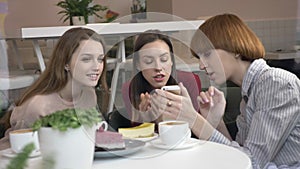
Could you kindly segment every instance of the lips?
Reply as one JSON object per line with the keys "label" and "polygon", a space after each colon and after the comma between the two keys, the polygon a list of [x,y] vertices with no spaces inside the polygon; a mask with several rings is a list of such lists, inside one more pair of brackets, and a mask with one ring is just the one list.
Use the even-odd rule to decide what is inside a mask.
{"label": "lips", "polygon": [[165,76],[166,75],[160,74],[157,75],[153,77],[156,82],[162,82],[164,80]]}
{"label": "lips", "polygon": [[90,80],[95,81],[97,81],[99,76],[99,74],[95,73],[91,74],[87,74],[87,76],[88,76]]}

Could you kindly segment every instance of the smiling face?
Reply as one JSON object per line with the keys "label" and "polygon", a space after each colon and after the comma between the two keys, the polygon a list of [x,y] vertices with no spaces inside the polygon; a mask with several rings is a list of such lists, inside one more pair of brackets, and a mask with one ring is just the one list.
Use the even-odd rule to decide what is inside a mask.
{"label": "smiling face", "polygon": [[205,70],[210,80],[219,85],[224,83],[232,77],[235,72],[235,67],[236,59],[232,53],[219,49],[214,49],[206,52],[202,54],[200,54],[200,61],[199,65],[201,70]]}
{"label": "smiling face", "polygon": [[74,84],[76,84],[84,86],[89,86],[93,87],[96,86],[99,79],[102,73],[104,65],[103,61],[104,57],[104,52],[103,47],[101,43],[91,39],[87,40],[80,41],[80,45],[74,53],[71,60],[70,65],[70,72],[72,77],[73,83]]}
{"label": "smiling face", "polygon": [[173,63],[171,59],[171,55],[170,50],[168,46],[165,42],[161,40],[157,40],[157,41],[152,42],[145,45],[137,52],[139,52],[139,56],[138,69],[143,72],[142,73],[145,79],[149,82],[152,87],[157,88],[161,88],[161,87],[166,85],[171,73]]}

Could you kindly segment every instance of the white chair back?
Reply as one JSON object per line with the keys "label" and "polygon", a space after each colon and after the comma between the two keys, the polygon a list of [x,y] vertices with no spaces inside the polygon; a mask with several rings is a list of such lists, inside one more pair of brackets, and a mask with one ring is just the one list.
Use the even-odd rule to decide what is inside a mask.
{"label": "white chair back", "polygon": [[132,74],[133,66],[132,59],[126,59],[125,62],[119,62],[117,63],[112,77],[111,86],[111,92],[109,100],[109,104],[108,106],[107,113],[109,113],[113,111],[114,107],[118,107],[117,108],[125,106],[122,99],[122,84],[128,81],[132,78]]}

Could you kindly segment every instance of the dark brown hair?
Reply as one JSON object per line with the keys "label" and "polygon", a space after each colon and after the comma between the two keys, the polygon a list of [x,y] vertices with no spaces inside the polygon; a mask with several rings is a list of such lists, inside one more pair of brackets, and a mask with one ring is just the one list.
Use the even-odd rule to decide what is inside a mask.
{"label": "dark brown hair", "polygon": [[130,84],[130,99],[133,106],[137,109],[140,102],[140,94],[148,92],[150,94],[153,89],[153,88],[150,84],[143,76],[140,70],[137,69],[137,62],[138,64],[140,58],[139,53],[138,51],[146,44],[160,40],[164,42],[168,45],[170,51],[171,57],[171,59],[173,63],[172,68],[171,75],[167,83],[167,85],[177,84],[176,69],[175,64],[175,60],[173,52],[173,46],[171,41],[168,36],[164,35],[161,31],[157,30],[149,30],[144,32],[138,36],[135,42],[134,48],[133,63],[133,74],[134,76]]}

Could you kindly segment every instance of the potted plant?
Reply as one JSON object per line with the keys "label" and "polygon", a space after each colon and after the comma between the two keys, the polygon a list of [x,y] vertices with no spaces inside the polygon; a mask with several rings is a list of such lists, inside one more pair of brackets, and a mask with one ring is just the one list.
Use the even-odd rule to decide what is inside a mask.
{"label": "potted plant", "polygon": [[131,8],[132,20],[133,18],[132,22],[136,22],[137,19],[146,19],[146,10],[147,12],[146,1],[144,0],[134,0],[133,1],[132,0],[133,4],[131,7]]}
{"label": "potted plant", "polygon": [[67,109],[55,112],[40,119],[36,121],[33,125],[33,130],[38,130],[39,135],[40,149],[43,158],[44,166],[49,161],[54,164],[54,169],[69,168],[76,169],[91,168],[93,160],[94,155],[95,141],[95,137],[97,126],[101,120],[99,116],[99,112],[95,108],[89,109],[79,109]]}
{"label": "potted plant", "polygon": [[92,5],[93,0],[61,0],[63,1],[59,1],[56,5],[64,9],[58,12],[58,14],[64,15],[60,18],[65,20],[62,21],[65,22],[68,20],[70,21],[70,25],[72,25],[74,24],[73,17],[79,17],[79,19],[83,20],[86,25],[88,22],[88,17],[94,15],[100,18],[102,18],[101,16],[97,14],[97,12],[106,10],[109,9],[105,6],[100,5],[98,4]]}
{"label": "potted plant", "polygon": [[110,22],[111,22],[116,19],[119,15],[120,14],[116,12],[111,10],[109,10],[107,11],[105,16],[106,20],[105,22],[109,23]]}
{"label": "potted plant", "polygon": [[30,143],[24,147],[21,152],[16,155],[10,162],[7,166],[6,169],[25,169],[27,167],[27,163],[30,155],[33,150],[34,150],[34,145],[35,147],[34,143]]}

